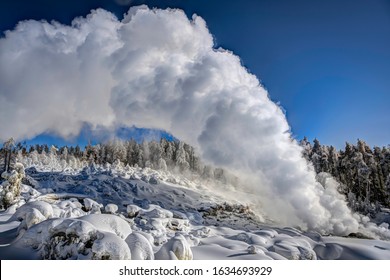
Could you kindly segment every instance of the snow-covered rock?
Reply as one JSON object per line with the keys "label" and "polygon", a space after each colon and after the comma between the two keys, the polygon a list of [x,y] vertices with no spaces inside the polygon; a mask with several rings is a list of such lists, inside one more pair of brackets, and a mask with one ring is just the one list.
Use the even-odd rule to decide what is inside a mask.
{"label": "snow-covered rock", "polygon": [[118,206],[114,204],[110,203],[111,204],[107,204],[105,207],[105,212],[111,214],[115,214],[118,210]]}
{"label": "snow-covered rock", "polygon": [[185,260],[192,260],[193,256],[191,248],[186,239],[183,235],[179,234],[178,234],[173,237],[165,244],[161,247],[159,251],[155,254],[155,258],[158,260],[170,259]]}
{"label": "snow-covered rock", "polygon": [[40,256],[44,259],[113,259],[118,260],[131,259],[131,252],[123,237],[128,234],[128,230],[123,233],[116,234],[114,229],[124,229],[124,226],[119,226],[119,222],[113,218],[104,217],[106,222],[96,218],[91,219],[96,225],[92,224],[88,219],[50,219],[30,227],[22,237],[17,242],[24,246],[29,246],[39,251]]}
{"label": "snow-covered rock", "polygon": [[111,232],[112,233],[123,239],[127,239],[126,238],[132,231],[130,226],[128,222],[121,218],[115,215],[107,214],[90,214],[92,215],[88,215],[78,218],[81,220],[89,222],[101,231]]}
{"label": "snow-covered rock", "polygon": [[23,229],[27,229],[34,225],[39,223],[50,218],[54,217],[54,213],[52,205],[46,202],[42,201],[34,201],[25,204],[18,208],[10,219],[10,221],[21,221],[18,231]]}
{"label": "snow-covered rock", "polygon": [[128,216],[130,217],[128,218],[133,218],[138,215],[139,211],[140,213],[141,208],[135,205],[127,205],[127,208],[126,208]]}
{"label": "snow-covered rock", "polygon": [[97,213],[101,213],[101,210],[100,210],[103,206],[103,205],[89,198],[86,198],[83,200],[84,204],[86,210],[91,212],[92,214]]}
{"label": "snow-covered rock", "polygon": [[113,233],[106,232],[103,234],[98,234],[98,237],[93,244],[92,249],[93,254],[92,259],[96,259],[101,260],[101,259],[118,260],[122,260],[131,259],[131,253],[129,248],[124,240]]}
{"label": "snow-covered rock", "polygon": [[130,249],[132,258],[134,260],[152,260],[154,259],[154,255],[151,243],[149,241],[145,236],[137,232],[133,232],[127,237],[125,241],[128,245]]}

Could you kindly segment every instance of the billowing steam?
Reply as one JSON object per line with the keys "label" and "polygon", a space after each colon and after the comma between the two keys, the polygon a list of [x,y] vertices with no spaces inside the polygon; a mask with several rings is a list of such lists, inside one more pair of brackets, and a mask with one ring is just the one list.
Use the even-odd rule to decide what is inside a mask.
{"label": "billowing steam", "polygon": [[213,49],[213,39],[203,19],[195,15],[190,21],[181,10],[152,10],[144,6],[131,8],[121,22],[111,13],[100,9],[93,11],[85,18],[76,18],[70,27],[53,22],[22,21],[0,41],[0,138],[4,140],[11,136],[21,139],[33,137],[42,133],[54,133],[65,138],[77,135],[84,124],[109,129],[124,125],[162,129],[195,146],[206,160],[244,175],[248,191],[259,194],[268,215],[284,223],[337,234],[346,234],[359,228],[359,219],[351,213],[343,199],[332,186],[325,189],[316,181],[314,172],[301,156],[301,149],[291,138],[287,121],[281,109],[269,99],[268,95],[255,76],[251,74],[242,66],[238,57],[223,49]]}

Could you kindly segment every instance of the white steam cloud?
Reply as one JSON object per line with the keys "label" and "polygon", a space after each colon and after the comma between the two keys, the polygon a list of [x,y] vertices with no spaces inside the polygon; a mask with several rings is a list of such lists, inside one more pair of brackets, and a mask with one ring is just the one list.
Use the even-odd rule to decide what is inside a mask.
{"label": "white steam cloud", "polygon": [[213,163],[255,178],[250,191],[259,193],[268,215],[286,224],[338,234],[346,234],[359,229],[359,218],[352,214],[342,197],[332,188],[325,189],[316,180],[314,172],[301,156],[301,148],[291,138],[287,121],[281,109],[269,99],[268,95],[255,76],[250,74],[241,64],[239,58],[227,50],[213,49],[213,39],[203,19],[195,15],[189,20],[182,10],[152,10],[143,5],[131,9],[121,22],[111,13],[101,9],[93,11],[85,18],[76,18],[71,26],[32,20],[20,22],[13,31],[8,31],[0,41],[0,139],[5,139],[12,136],[20,139],[33,137],[42,133],[54,133],[65,138],[77,135],[83,125],[88,124],[94,127],[114,128],[122,125],[163,129],[198,148],[204,158]]}

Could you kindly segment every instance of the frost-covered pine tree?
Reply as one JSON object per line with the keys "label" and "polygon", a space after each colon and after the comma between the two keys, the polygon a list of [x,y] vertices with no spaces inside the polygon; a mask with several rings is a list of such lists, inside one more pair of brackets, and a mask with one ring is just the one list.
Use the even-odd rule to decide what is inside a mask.
{"label": "frost-covered pine tree", "polygon": [[49,158],[49,164],[51,168],[52,171],[58,170],[62,169],[60,167],[59,161],[57,156],[58,148],[53,145],[50,147]]}
{"label": "frost-covered pine tree", "polygon": [[149,144],[149,155],[150,153],[149,159],[153,168],[159,168],[160,162],[160,161],[162,158],[162,150],[160,144],[155,141],[151,141]]}
{"label": "frost-covered pine tree", "polygon": [[118,160],[122,163],[124,163],[126,160],[126,155],[127,155],[125,146],[123,142],[118,139],[115,139],[113,142],[113,159],[114,161]]}
{"label": "frost-covered pine tree", "polygon": [[174,166],[176,150],[175,145],[172,141],[169,141],[165,146],[165,160],[168,166]]}
{"label": "frost-covered pine tree", "polygon": [[387,194],[386,200],[387,200],[388,205],[390,205],[390,174],[389,174],[386,180],[385,186],[385,190]]}
{"label": "frost-covered pine tree", "polygon": [[3,149],[2,147],[3,155],[3,168],[2,172],[6,172],[10,170],[12,164],[13,150],[15,146],[15,142],[13,138],[11,138],[6,141],[6,142],[3,143]]}
{"label": "frost-covered pine tree", "polygon": [[106,147],[105,145],[101,145],[98,158],[98,162],[99,164],[103,164],[103,163],[107,162],[106,156],[107,158],[106,151]]}
{"label": "frost-covered pine tree", "polygon": [[139,167],[144,167],[145,163],[144,154],[144,149],[141,148],[140,145],[135,146],[137,147],[134,152],[135,152],[135,160],[136,164],[135,165]]}
{"label": "frost-covered pine tree", "polygon": [[20,163],[15,163],[14,167],[12,171],[7,171],[3,172],[1,177],[6,180],[2,182],[0,186],[0,207],[6,209],[10,206],[16,203],[19,199],[21,191],[21,186],[22,180],[25,176],[24,166]]}
{"label": "frost-covered pine tree", "polygon": [[187,163],[187,158],[188,156],[184,148],[184,142],[179,141],[181,142],[178,143],[178,147],[176,151],[176,158],[175,163],[176,161],[176,166],[178,166],[181,172],[189,170],[190,166],[188,162]]}
{"label": "frost-covered pine tree", "polygon": [[315,168],[316,172],[321,172],[325,171],[330,173],[343,185],[342,192],[350,198],[354,198],[355,203],[350,203],[351,206],[355,205],[355,210],[372,212],[371,209],[380,209],[379,205],[390,207],[390,191],[386,187],[386,179],[390,173],[390,151],[389,147],[378,148],[378,147],[370,148],[365,141],[358,139],[357,144],[353,145],[347,142],[344,150],[337,151],[334,147],[321,146],[318,140],[314,140],[314,144],[312,149],[306,138],[300,142],[303,148],[303,156],[309,159]]}
{"label": "frost-covered pine tree", "polygon": [[303,157],[308,161],[312,160],[311,159],[312,153],[312,146],[307,137],[306,136],[300,141],[300,145],[303,149]]}
{"label": "frost-covered pine tree", "polygon": [[339,155],[335,148],[336,147],[330,146],[329,149],[329,158],[328,156],[329,164],[329,170],[328,172],[332,174],[335,178],[339,179],[338,165],[339,163]]}
{"label": "frost-covered pine tree", "polygon": [[328,172],[330,171],[329,164],[329,154],[328,147],[324,146],[321,146],[321,145],[318,139],[314,139],[314,144],[311,152],[310,153],[310,159],[317,173],[324,172]]}
{"label": "frost-covered pine tree", "polygon": [[159,159],[158,167],[160,170],[167,171],[168,167],[167,169],[167,165],[164,159],[162,158]]}
{"label": "frost-covered pine tree", "polygon": [[66,161],[67,163],[68,159],[68,148],[66,146],[62,149],[61,154],[61,159]]}

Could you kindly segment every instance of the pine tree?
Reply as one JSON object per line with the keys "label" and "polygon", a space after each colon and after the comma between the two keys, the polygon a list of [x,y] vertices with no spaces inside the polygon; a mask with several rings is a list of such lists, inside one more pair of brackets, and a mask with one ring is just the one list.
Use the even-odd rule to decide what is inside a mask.
{"label": "pine tree", "polygon": [[339,161],[339,155],[335,148],[332,146],[330,146],[329,151],[329,155],[328,160],[329,158],[329,173],[331,173],[335,178],[339,179],[339,167],[338,169]]}
{"label": "pine tree", "polygon": [[162,158],[162,150],[160,144],[155,141],[151,141],[149,144],[149,151],[150,155],[149,159],[153,168],[159,168],[160,162],[160,161]]}
{"label": "pine tree", "polygon": [[6,142],[3,143],[3,154],[4,152],[3,159],[3,172],[7,172],[10,171],[14,162],[14,154],[15,142],[13,138],[11,138],[6,141]]}
{"label": "pine tree", "polygon": [[306,136],[300,141],[300,145],[303,149],[303,157],[308,161],[312,160],[311,159],[312,153],[312,149],[313,149],[311,144],[308,140]]}
{"label": "pine tree", "polygon": [[386,184],[386,179],[390,171],[390,153],[388,147],[380,148],[378,147],[370,148],[365,141],[358,139],[356,147],[347,142],[344,150],[337,152],[333,146],[328,147],[322,145],[315,138],[313,148],[308,142],[306,138],[301,141],[303,148],[303,156],[311,161],[317,172],[328,172],[334,176],[343,186],[343,192],[348,195],[350,201],[353,197],[355,202],[349,204],[363,212],[370,212],[374,209],[378,210],[380,205],[390,206],[389,198],[390,194]]}
{"label": "pine tree", "polygon": [[190,166],[187,160],[188,156],[184,148],[184,142],[180,142],[182,141],[178,142],[178,147],[176,151],[176,157],[175,162],[178,167],[179,167],[181,172],[183,172],[189,170]]}

